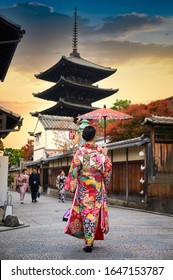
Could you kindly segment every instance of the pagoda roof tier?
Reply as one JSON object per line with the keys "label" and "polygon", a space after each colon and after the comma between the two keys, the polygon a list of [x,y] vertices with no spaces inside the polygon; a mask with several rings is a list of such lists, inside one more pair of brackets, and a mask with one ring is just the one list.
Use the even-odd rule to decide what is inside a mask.
{"label": "pagoda roof tier", "polygon": [[38,112],[31,113],[32,116],[38,117],[39,114],[50,115],[64,116],[73,117],[76,122],[78,116],[91,111],[97,109],[96,107],[89,106],[81,104],[67,102],[62,99],[60,99],[58,103],[54,106],[45,110]]}
{"label": "pagoda roof tier", "polygon": [[76,100],[80,100],[80,102],[84,102],[90,104],[94,102],[107,97],[117,92],[119,90],[117,89],[105,89],[90,85],[82,84],[74,81],[68,80],[63,77],[61,77],[59,81],[55,85],[48,89],[40,93],[35,94],[33,93],[34,96],[39,98],[53,101],[57,101],[61,98],[65,99],[66,100],[76,102]]}
{"label": "pagoda roof tier", "polygon": [[113,69],[109,67],[105,67],[91,62],[84,59],[79,56],[80,57],[72,56],[68,57],[62,56],[62,57],[57,63],[47,70],[38,74],[35,75],[36,78],[52,82],[57,82],[60,78],[62,74],[65,77],[73,77],[80,78],[85,81],[85,80],[91,83],[91,84],[106,78],[115,73],[117,69]]}

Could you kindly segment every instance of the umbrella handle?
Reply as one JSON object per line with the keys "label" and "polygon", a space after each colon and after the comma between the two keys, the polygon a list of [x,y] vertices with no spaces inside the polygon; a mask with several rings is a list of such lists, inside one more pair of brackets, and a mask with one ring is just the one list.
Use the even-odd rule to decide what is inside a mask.
{"label": "umbrella handle", "polygon": [[104,142],[106,145],[106,116],[104,116]]}

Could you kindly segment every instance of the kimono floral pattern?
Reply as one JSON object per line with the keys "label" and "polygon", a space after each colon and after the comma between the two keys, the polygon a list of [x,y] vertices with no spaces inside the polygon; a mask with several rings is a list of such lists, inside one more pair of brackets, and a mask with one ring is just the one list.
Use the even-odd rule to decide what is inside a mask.
{"label": "kimono floral pattern", "polygon": [[57,186],[59,193],[58,191],[58,195],[59,201],[60,199],[63,203],[65,200],[65,194],[64,185],[66,180],[66,176],[64,176],[58,175],[56,181],[56,188]]}
{"label": "kimono floral pattern", "polygon": [[64,232],[78,238],[84,238],[87,245],[93,244],[94,239],[104,240],[104,233],[107,233],[109,229],[108,221],[107,194],[108,189],[112,170],[112,165],[109,157],[104,155],[101,148],[95,144],[84,144],[81,149],[75,152],[66,182],[64,188],[74,194],[73,201],[71,209],[69,218]]}

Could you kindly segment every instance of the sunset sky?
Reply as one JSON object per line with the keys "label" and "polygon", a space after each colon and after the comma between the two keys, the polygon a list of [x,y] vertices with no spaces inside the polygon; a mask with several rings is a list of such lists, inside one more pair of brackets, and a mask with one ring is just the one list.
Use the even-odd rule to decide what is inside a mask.
{"label": "sunset sky", "polygon": [[69,56],[72,50],[73,18],[74,12],[74,8],[77,7],[78,20],[78,51],[82,58],[86,59],[92,62],[117,69],[116,73],[108,78],[103,80],[98,83],[99,87],[119,89],[118,93],[113,96],[92,104],[94,106],[101,107],[105,104],[110,108],[117,99],[128,99],[133,103],[148,103],[154,100],[162,99],[173,96],[173,1],[169,0],[91,0],[84,1],[80,0],[41,0],[37,2],[27,2],[27,0],[18,1],[6,0],[0,0],[0,14],[4,16],[15,23],[20,25],[26,32],[18,46],[5,79],[0,85],[0,105],[20,115],[24,118],[23,125],[20,132],[15,132],[10,134],[3,141],[6,148],[20,148],[27,143],[27,139],[29,139],[28,131],[33,131],[35,127],[37,119],[31,116],[30,112],[40,111],[50,107],[56,103],[50,102],[34,97],[31,93],[38,93],[52,86],[54,84],[45,81],[36,79],[34,75],[44,71],[52,66],[59,61],[62,55]]}

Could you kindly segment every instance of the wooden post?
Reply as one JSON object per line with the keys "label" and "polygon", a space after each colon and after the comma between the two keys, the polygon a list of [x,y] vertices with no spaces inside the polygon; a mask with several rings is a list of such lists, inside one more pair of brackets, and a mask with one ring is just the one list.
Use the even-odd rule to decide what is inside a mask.
{"label": "wooden post", "polygon": [[148,195],[148,185],[149,169],[149,147],[147,143],[145,146],[145,177],[144,190],[144,194],[145,194],[144,198],[145,204],[147,203]]}
{"label": "wooden post", "polygon": [[106,143],[106,116],[104,116],[104,143]]}
{"label": "wooden post", "polygon": [[151,133],[150,131],[151,139],[151,143],[152,157],[152,163],[151,172],[152,176],[155,176],[155,131],[153,126],[151,126]]}
{"label": "wooden post", "polygon": [[114,185],[114,170],[113,159],[113,155],[114,153],[112,149],[111,151],[111,156],[112,168],[112,172],[111,176],[112,182],[111,188],[112,194],[114,191],[113,187]]}
{"label": "wooden post", "polygon": [[128,201],[129,189],[128,180],[129,182],[128,178],[129,180],[128,176],[129,178],[128,173],[128,148],[126,148],[126,201]]}

